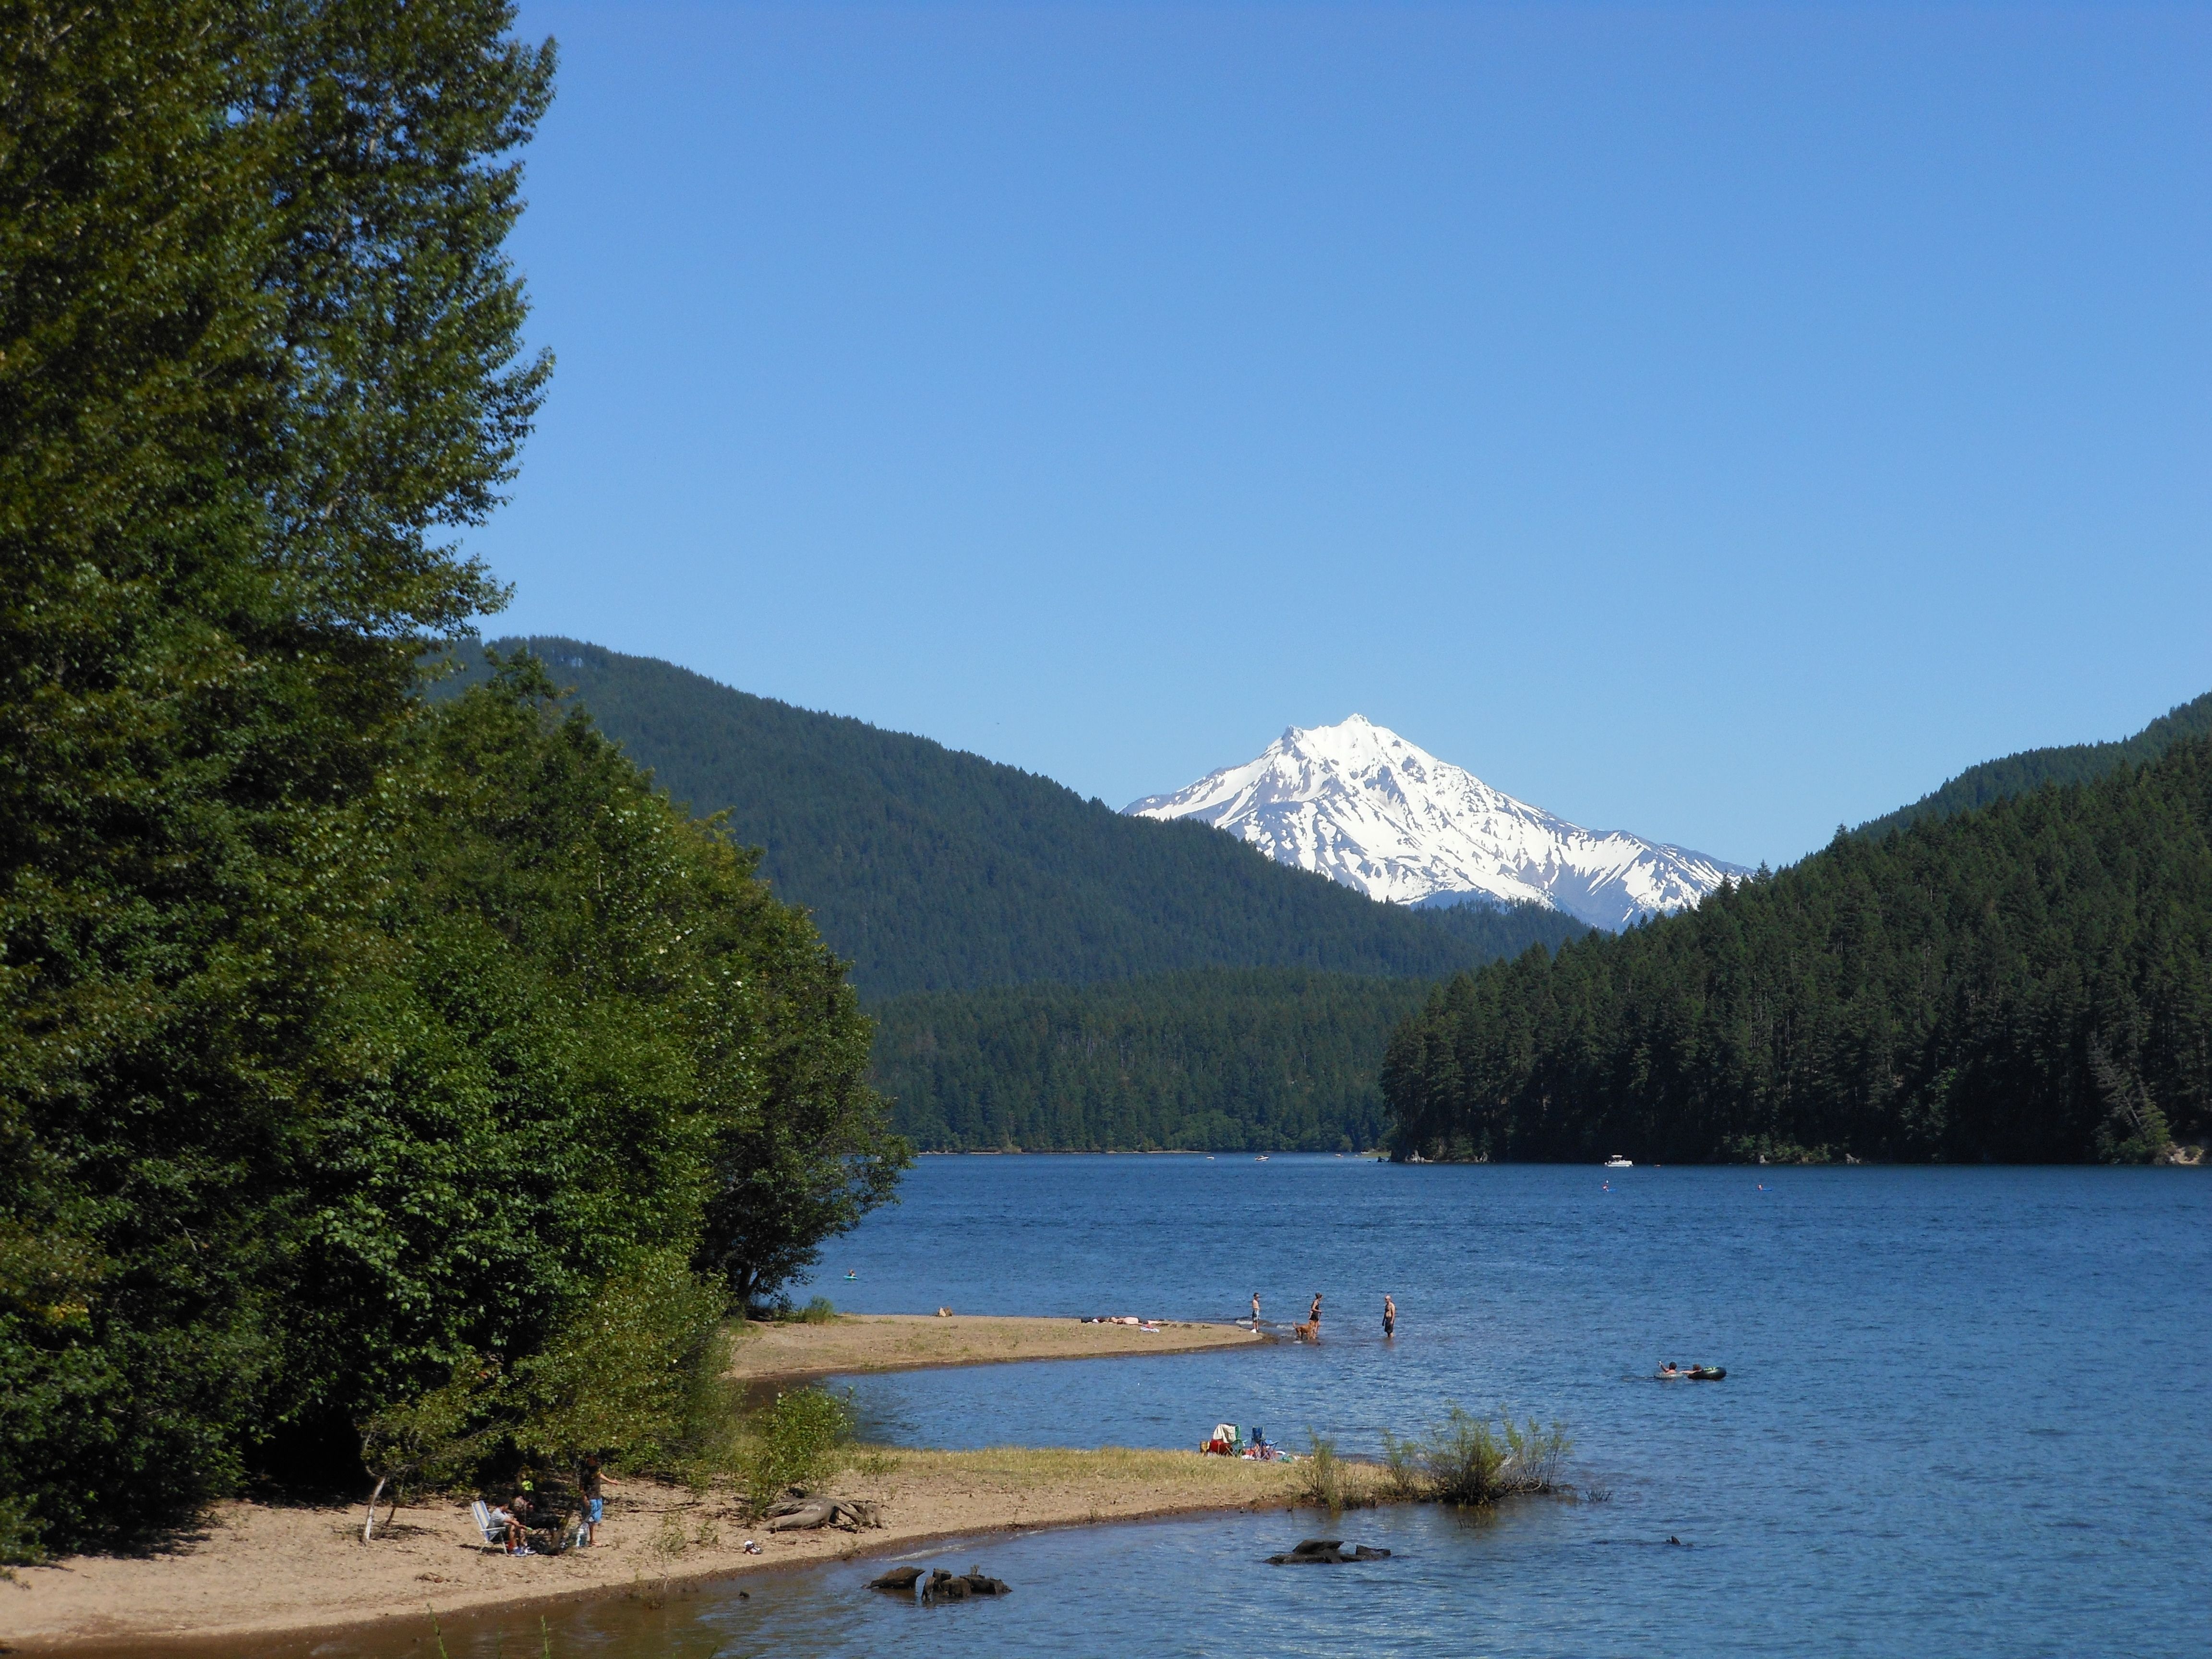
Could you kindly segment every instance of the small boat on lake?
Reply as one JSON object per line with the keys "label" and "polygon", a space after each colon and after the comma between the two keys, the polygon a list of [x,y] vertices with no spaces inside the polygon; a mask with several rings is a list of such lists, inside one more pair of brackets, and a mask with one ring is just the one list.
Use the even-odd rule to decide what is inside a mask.
{"label": "small boat on lake", "polygon": [[1609,1169],[1623,1169],[1634,1167],[1632,1161],[1616,1153],[1604,1161],[1602,1167]]}

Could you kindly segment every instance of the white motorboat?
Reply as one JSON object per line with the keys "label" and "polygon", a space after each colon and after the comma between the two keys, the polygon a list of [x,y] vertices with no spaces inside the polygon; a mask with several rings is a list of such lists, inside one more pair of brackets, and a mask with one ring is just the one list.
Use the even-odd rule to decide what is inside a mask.
{"label": "white motorboat", "polygon": [[1602,1167],[1608,1169],[1623,1169],[1634,1167],[1633,1161],[1616,1153],[1604,1161]]}

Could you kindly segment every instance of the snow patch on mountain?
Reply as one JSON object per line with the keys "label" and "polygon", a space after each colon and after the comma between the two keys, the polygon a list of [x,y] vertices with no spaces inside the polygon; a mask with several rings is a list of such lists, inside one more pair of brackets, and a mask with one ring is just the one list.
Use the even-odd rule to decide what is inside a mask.
{"label": "snow patch on mountain", "polygon": [[1474,902],[1538,902],[1603,927],[1619,929],[1643,915],[1692,906],[1726,879],[1750,872],[1693,851],[1617,831],[1591,831],[1516,799],[1357,714],[1335,726],[1288,729],[1257,758],[1221,769],[1172,794],[1146,797],[1124,809],[1127,814],[1160,819],[1191,817],[1237,835],[1279,862],[1323,874],[1377,899],[1417,906]]}

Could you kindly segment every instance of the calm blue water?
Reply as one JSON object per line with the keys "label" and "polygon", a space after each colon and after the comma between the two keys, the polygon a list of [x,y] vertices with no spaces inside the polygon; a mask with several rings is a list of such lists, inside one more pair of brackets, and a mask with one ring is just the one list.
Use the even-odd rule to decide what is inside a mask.
{"label": "calm blue water", "polygon": [[[1256,1287],[1269,1317],[1300,1318],[1314,1290],[1325,1293],[1324,1345],[1139,1359],[986,1367],[861,1379],[853,1386],[871,1432],[902,1443],[1193,1445],[1221,1419],[1301,1443],[1310,1425],[1356,1451],[1437,1414],[1447,1400],[1565,1419],[1577,1438],[1574,1478],[1610,1502],[1527,1501],[1474,1522],[1429,1507],[1349,1516],[1344,1533],[1400,1552],[1391,1562],[1319,1571],[1267,1569],[1257,1559],[1312,1529],[1310,1517],[1239,1516],[999,1538],[923,1553],[917,1560],[984,1566],[1018,1586],[1006,1602],[910,1609],[860,1590],[876,1562],[749,1580],[750,1601],[714,1588],[652,1615],[606,1606],[556,1617],[556,1652],[1033,1654],[1551,1654],[2199,1655],[2211,1651],[2212,1486],[2198,1443],[2212,1413],[2212,1179],[2188,1170],[1402,1167],[1328,1158],[930,1158],[907,1181],[904,1201],[830,1250],[817,1286],[848,1310],[1236,1317]],[[1662,1358],[1725,1364],[1718,1386],[1648,1381]],[[1378,1330],[1385,1291],[1401,1310],[1395,1343]]]}

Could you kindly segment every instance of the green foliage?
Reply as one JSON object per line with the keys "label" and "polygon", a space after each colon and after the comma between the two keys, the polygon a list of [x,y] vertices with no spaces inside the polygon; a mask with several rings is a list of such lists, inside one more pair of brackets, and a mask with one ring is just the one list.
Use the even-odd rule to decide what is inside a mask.
{"label": "green foliage", "polygon": [[854,1416],[848,1399],[819,1388],[809,1387],[778,1395],[772,1404],[756,1414],[750,1425],[751,1439],[742,1466],[741,1478],[748,1499],[756,1512],[763,1510],[792,1488],[811,1488],[835,1473],[852,1437]]}
{"label": "green foliage", "polygon": [[[501,595],[443,537],[485,517],[512,471],[548,368],[520,355],[523,295],[500,248],[520,204],[513,157],[550,97],[552,52],[507,38],[512,9],[494,0],[126,1],[99,7],[14,6],[0,37],[0,1489],[53,1547],[84,1547],[179,1520],[255,1464],[329,1477],[347,1472],[362,1443],[396,1464],[438,1449],[457,1368],[493,1355],[565,1436],[596,1408],[561,1379],[559,1344],[646,1252],[671,1252],[630,1340],[665,1358],[661,1315],[707,1302],[693,1271],[750,1293],[803,1266],[817,1241],[887,1194],[903,1156],[865,1080],[869,1029],[805,917],[774,902],[729,838],[678,811],[525,664],[434,709],[419,699],[416,662]],[[619,1397],[651,1416],[665,1401],[617,1376]]]}
{"label": "green foliage", "polygon": [[495,499],[538,400],[544,367],[518,362],[521,295],[498,248],[519,205],[509,149],[526,136],[548,96],[551,55],[506,40],[501,4],[122,0],[110,6],[12,6],[0,55],[0,1152],[8,1237],[35,1236],[46,1256],[0,1304],[0,1488],[32,1494],[53,1540],[72,1545],[177,1511],[240,1473],[243,1426],[290,1416],[287,1282],[308,1241],[301,1192],[319,1151],[329,1085],[358,1068],[330,1015],[364,970],[361,909],[374,896],[356,814],[406,720],[418,654],[498,597],[480,568],[437,544],[440,527],[478,522]]}
{"label": "green foliage", "polygon": [[1164,1149],[1353,1152],[1379,1145],[1388,1121],[1377,1075],[1393,1028],[1419,1009],[1431,987],[1425,981],[1261,969],[1215,969],[1088,987],[1033,986],[894,999],[876,1006],[875,1083],[895,1101],[894,1122],[924,1150]]}
{"label": "green foliage", "polygon": [[1686,915],[1461,975],[1393,1036],[1383,1076],[1399,1150],[1429,1156],[1583,1159],[1618,1150],[1643,1160],[1810,1157],[2057,1161],[2153,1157],[2170,1134],[2202,1135],[2212,1105],[2212,740],[2177,742],[2160,760],[2083,785],[2044,790],[1880,839],[1844,836],[1792,869],[1723,890]]}
{"label": "green foliage", "polygon": [[830,945],[853,962],[853,981],[868,998],[1038,981],[1089,983],[1204,967],[1275,967],[1427,978],[1585,930],[1556,912],[1500,912],[1480,906],[1418,910],[1376,903],[1321,876],[1291,869],[1202,824],[1132,819],[1046,779],[924,740],[738,692],[668,664],[561,638],[514,641],[544,659],[611,734],[673,795],[702,811],[724,811],[735,839],[765,849],[761,872],[785,898],[806,907]]}
{"label": "green foliage", "polygon": [[40,1565],[47,1558],[39,1541],[44,1526],[32,1514],[27,1500],[15,1497],[0,1498],[0,1580],[14,1577],[8,1569],[15,1565]]}
{"label": "green foliage", "polygon": [[780,1313],[779,1319],[785,1322],[811,1324],[824,1324],[835,1322],[838,1316],[830,1298],[817,1296],[811,1298],[803,1307],[792,1310],[787,1314]]}
{"label": "green foliage", "polygon": [[1507,1495],[1551,1492],[1572,1443],[1562,1423],[1542,1427],[1533,1419],[1517,1425],[1507,1413],[1480,1419],[1451,1401],[1445,1418],[1417,1443],[1400,1443],[1408,1463],[1416,1456],[1425,1482],[1424,1494],[1436,1500],[1466,1506],[1486,1505]]}
{"label": "green foliage", "polygon": [[2125,767],[2138,766],[2158,758],[2176,743],[2212,734],[2212,692],[2172,709],[2130,738],[2117,741],[2031,750],[1972,767],[1914,803],[1860,826],[1853,834],[1877,839],[1927,819],[1952,816],[2051,785],[2063,786],[2092,781]]}
{"label": "green foliage", "polygon": [[1382,1433],[1385,1475],[1382,1487],[1387,1496],[1398,1499],[1408,1499],[1425,1495],[1426,1486],[1420,1441],[1412,1437],[1401,1437],[1387,1428]]}
{"label": "green foliage", "polygon": [[554,1332],[543,1348],[515,1366],[517,1387],[526,1405],[511,1438],[529,1455],[549,1464],[569,1465],[586,1453],[620,1457],[634,1464],[672,1462],[681,1455],[692,1429],[722,1405],[721,1373],[726,1368],[729,1342],[725,1322],[729,1293],[724,1283],[693,1273],[680,1250],[641,1250],[620,1267]]}
{"label": "green foliage", "polygon": [[1301,1470],[1300,1495],[1302,1500],[1334,1513],[1341,1510],[1344,1502],[1344,1476],[1342,1462],[1333,1438],[1322,1436],[1309,1427],[1309,1450]]}

